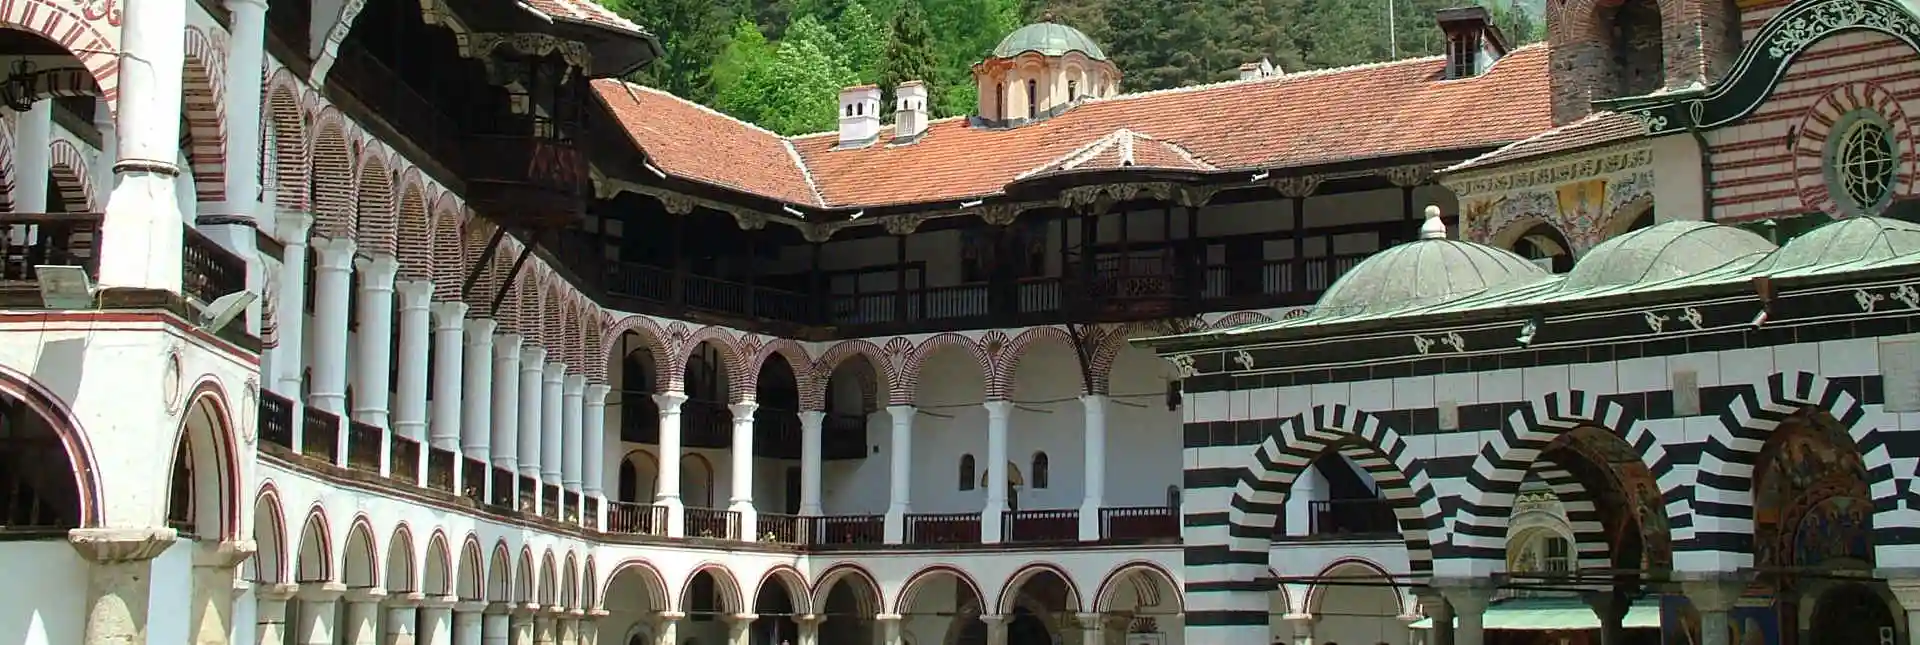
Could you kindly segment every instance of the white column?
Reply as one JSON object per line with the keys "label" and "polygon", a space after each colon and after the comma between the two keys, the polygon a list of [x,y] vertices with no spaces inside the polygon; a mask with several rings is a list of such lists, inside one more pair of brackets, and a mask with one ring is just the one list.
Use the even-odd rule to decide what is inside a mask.
{"label": "white column", "polygon": [[[30,110],[16,115],[15,134],[14,166],[17,170],[13,191],[15,212],[28,213],[46,212],[48,208],[50,149],[52,141],[52,116],[53,100],[41,99],[34,102]],[[86,210],[86,205],[68,205],[71,210]]]}
{"label": "white column", "polygon": [[[393,406],[393,428],[401,435],[426,445],[428,416],[428,375],[431,368],[432,318],[430,311],[433,283],[428,281],[403,281],[396,284],[400,325],[399,336],[397,381],[395,389],[398,399]],[[428,452],[423,445],[420,454],[424,457]]]}
{"label": "white column", "polygon": [[420,604],[416,637],[416,642],[420,645],[453,645],[452,620],[452,611],[457,602],[457,596],[443,596],[426,598]]}
{"label": "white column", "polygon": [[677,635],[677,627],[687,616],[682,612],[668,612],[662,611],[657,616],[656,628],[654,632],[657,645],[681,645]]}
{"label": "white column", "polygon": [[802,474],[800,514],[807,516],[818,516],[823,514],[821,503],[821,479],[822,457],[821,453],[822,429],[826,413],[821,411],[806,411],[801,413],[802,434],[801,467]]}
{"label": "white column", "polygon": [[881,628],[881,637],[883,645],[900,645],[904,643],[902,632],[902,625],[903,617],[898,614],[879,614],[874,617]]}
{"label": "white column", "polygon": [[561,481],[565,489],[577,493],[582,492],[583,462],[583,406],[586,384],[586,376],[575,374],[566,376],[563,387],[563,396],[561,450]]}
{"label": "white column", "polygon": [[606,435],[605,431],[606,413],[606,398],[610,392],[610,385],[595,383],[586,387],[583,399],[584,406],[582,423],[583,447],[583,493],[589,496],[604,498],[604,475]]}
{"label": "white column", "polygon": [[388,600],[384,609],[384,623],[383,636],[380,641],[381,645],[416,645],[418,626],[418,618],[423,600],[418,593],[408,593]]}
{"label": "white column", "polygon": [[982,403],[988,414],[986,460],[982,471],[986,478],[986,501],[981,513],[981,539],[984,544],[1000,543],[1003,538],[1003,521],[1007,507],[1007,428],[1012,406],[1012,402],[1002,400]]}
{"label": "white column", "polygon": [[310,583],[301,585],[298,594],[301,603],[296,614],[298,621],[292,635],[294,645],[338,645],[335,635],[336,605],[346,588],[341,583]]}
{"label": "white column", "polygon": [[562,481],[564,455],[562,454],[564,421],[565,365],[557,362],[547,362],[543,373],[541,398],[542,412],[539,434],[540,450],[540,478],[543,483],[558,486]]}
{"label": "white column", "polygon": [[482,644],[487,645],[507,645],[511,640],[512,626],[509,614],[512,608],[510,604],[504,603],[494,603],[488,606],[482,622]]}
{"label": "white column", "polygon": [[1103,630],[1104,615],[1100,613],[1090,613],[1082,612],[1074,614],[1082,633],[1082,645],[1104,645],[1105,641]]}
{"label": "white column", "polygon": [[539,346],[528,343],[521,347],[518,395],[520,399],[516,439],[520,460],[519,473],[538,481],[542,464],[541,445],[543,379],[546,350]]}
{"label": "white column", "polygon": [[1101,511],[1104,505],[1105,461],[1106,452],[1105,445],[1106,431],[1105,416],[1107,399],[1106,395],[1087,395],[1081,397],[1084,415],[1084,497],[1079,513],[1079,538],[1084,541],[1101,540]]}
{"label": "white column", "polygon": [[681,405],[689,399],[683,392],[670,391],[653,395],[659,411],[659,447],[658,481],[656,485],[656,504],[667,509],[668,537],[684,537],[685,529],[680,487],[681,431]]}
{"label": "white column", "polygon": [[[223,3],[230,13],[229,33],[223,96],[227,115],[261,115],[266,14],[268,7],[266,0],[227,0]],[[260,172],[262,136],[260,118],[228,118],[225,123],[227,139],[226,172],[227,203],[234,206],[233,215],[253,215],[248,209],[261,198]]]}
{"label": "white column", "polygon": [[429,442],[434,447],[450,451],[461,451],[462,427],[462,414],[461,396],[464,375],[463,366],[465,344],[463,336],[464,316],[468,306],[460,302],[442,302],[431,305],[432,345],[432,409],[430,417]]}
{"label": "white column", "polygon": [[917,409],[910,405],[894,405],[887,408],[891,421],[891,447],[892,453],[889,457],[890,473],[890,504],[885,518],[884,539],[885,544],[900,544],[904,542],[906,532],[905,515],[910,512],[910,474],[912,467],[912,426]]}
{"label": "white column", "polygon": [[493,466],[517,473],[519,463],[518,434],[520,387],[519,374],[522,339],[518,334],[495,334],[493,345],[492,406],[492,438],[491,453]]}
{"label": "white column", "polygon": [[277,288],[275,292],[279,346],[273,366],[276,373],[268,376],[276,391],[291,400],[300,401],[306,361],[304,331],[306,316],[306,268],[308,260],[308,232],[313,220],[310,215],[296,212],[282,212],[277,215],[276,230],[284,245]]}
{"label": "white column", "polygon": [[98,280],[102,288],[158,289],[178,293],[182,288],[183,216],[174,192],[178,168],[184,58],[185,0],[146,0],[123,3],[117,87],[118,161],[114,165],[117,181],[108,199],[103,226]]}
{"label": "white column", "polygon": [[173,529],[127,528],[81,528],[68,531],[69,546],[85,561],[85,600],[81,620],[83,645],[115,645],[146,642],[150,608],[152,561],[177,541]]}
{"label": "white column", "polygon": [[[314,323],[312,347],[312,377],[310,385],[310,406],[345,417],[345,392],[347,377],[349,291],[352,287],[353,256],[357,247],[352,239],[316,239],[313,248],[316,254]],[[345,453],[343,448],[339,454],[343,460]]]}
{"label": "white column", "polygon": [[267,585],[255,591],[255,607],[256,637],[254,645],[288,645],[286,638],[287,609],[288,601],[298,592],[299,586],[288,584]]}
{"label": "white column", "polygon": [[493,385],[494,332],[495,321],[488,319],[464,320],[465,344],[461,360],[462,380],[460,404],[462,408],[460,422],[462,451],[464,455],[491,464]]}
{"label": "white column", "polygon": [[354,366],[358,374],[354,381],[358,394],[352,415],[355,420],[384,429],[390,428],[389,409],[389,378],[392,355],[392,318],[394,311],[394,288],[398,265],[397,258],[381,255],[361,262],[358,267],[361,280]]}
{"label": "white column", "polygon": [[819,629],[826,616],[814,614],[804,614],[795,617],[798,630],[798,641],[793,645],[819,645]]}
{"label": "white column", "polygon": [[346,622],[344,626],[344,645],[379,645],[377,640],[379,623],[381,619],[381,604],[386,596],[386,590],[376,587],[349,590],[346,594]]}
{"label": "white column", "polygon": [[753,503],[754,469],[753,447],[754,439],[754,415],[758,404],[751,402],[742,402],[729,405],[733,424],[732,440],[730,446],[732,484],[730,488],[729,510],[739,514],[741,539],[747,541],[757,541],[757,515]]}
{"label": "white column", "polygon": [[986,634],[986,645],[1007,645],[1007,625],[1009,616],[1000,614],[982,614],[977,618],[987,625]]}
{"label": "white column", "polygon": [[96,163],[90,172],[91,178],[97,188],[113,187],[115,177],[114,164],[105,162],[118,159],[118,132],[113,113],[105,99],[96,97],[94,111],[94,124],[101,137],[100,159],[102,163]]}
{"label": "white column", "polygon": [[[483,618],[487,603],[478,601],[462,601],[454,606],[452,645],[483,645]],[[448,645],[440,642],[429,641],[429,645]]]}

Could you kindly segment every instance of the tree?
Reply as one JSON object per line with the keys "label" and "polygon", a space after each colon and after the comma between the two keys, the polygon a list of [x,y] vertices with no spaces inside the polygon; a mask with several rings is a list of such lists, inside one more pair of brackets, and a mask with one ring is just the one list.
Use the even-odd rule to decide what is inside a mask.
{"label": "tree", "polygon": [[1018,7],[1016,0],[922,0],[928,24],[942,27],[932,34],[936,59],[940,62],[940,78],[929,81],[941,99],[936,105],[939,115],[944,116],[973,113],[977,102],[977,87],[971,73],[971,66],[984,58],[1000,40],[1013,30]]}
{"label": "tree", "polygon": [[621,15],[649,29],[661,39],[664,56],[638,72],[632,80],[696,102],[711,102],[714,97],[711,64],[726,44],[724,31],[727,18],[720,6],[708,0],[616,0],[608,5]]}
{"label": "tree", "polygon": [[854,1],[849,3],[840,15],[833,31],[838,34],[838,46],[834,52],[842,67],[852,73],[857,83],[868,84],[877,82],[886,37],[881,24],[862,2]]}
{"label": "tree", "polygon": [[938,79],[939,65],[918,0],[905,0],[894,15],[888,30],[888,37],[880,60],[878,81],[883,93],[882,106],[883,114],[891,114],[894,107],[894,90],[902,81],[919,80],[929,84],[928,106],[939,104],[938,88],[932,86]]}
{"label": "tree", "polygon": [[741,75],[726,87],[716,101],[729,114],[781,134],[792,135],[831,130],[837,126],[838,90],[851,83],[851,76],[828,52],[833,46],[832,34],[812,16],[803,16],[791,24],[773,57],[762,64],[743,65]]}
{"label": "tree", "polygon": [[736,101],[738,97],[738,85],[749,72],[770,65],[775,57],[775,49],[766,39],[753,21],[743,19],[736,25],[729,43],[712,65],[711,77],[716,93],[714,105],[723,111],[731,112],[726,99],[731,91]]}

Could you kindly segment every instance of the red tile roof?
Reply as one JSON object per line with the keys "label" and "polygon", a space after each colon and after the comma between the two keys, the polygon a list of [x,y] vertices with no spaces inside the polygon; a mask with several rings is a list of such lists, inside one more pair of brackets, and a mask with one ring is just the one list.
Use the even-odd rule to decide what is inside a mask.
{"label": "red tile roof", "polygon": [[596,89],[653,163],[668,174],[807,206],[845,208],[966,200],[1001,193],[1009,182],[1068,160],[1126,131],[1136,164],[1225,171],[1272,169],[1508,144],[1551,128],[1546,46],[1532,45],[1515,50],[1477,77],[1443,81],[1444,58],[1430,57],[1090,100],[1049,119],[1013,128],[973,128],[964,117],[936,120],[918,140],[895,147],[889,128],[868,148],[837,150],[838,134],[831,132],[785,138],[654,90],[596,81]]}
{"label": "red tile roof", "polygon": [[645,33],[639,26],[621,17],[592,0],[525,0],[525,4],[550,18],[582,22],[598,26],[636,33]]}
{"label": "red tile roof", "polygon": [[1568,151],[1597,146],[1643,135],[1647,131],[1639,121],[1627,115],[1606,111],[1600,111],[1566,125],[1543,132],[1443,170],[1444,174],[1487,168]]}
{"label": "red tile roof", "polygon": [[1203,161],[1177,145],[1134,132],[1123,128],[1071,152],[1058,159],[1020,174],[1015,180],[1053,174],[1113,170],[1126,168],[1185,170],[1196,172],[1214,171],[1218,168]]}

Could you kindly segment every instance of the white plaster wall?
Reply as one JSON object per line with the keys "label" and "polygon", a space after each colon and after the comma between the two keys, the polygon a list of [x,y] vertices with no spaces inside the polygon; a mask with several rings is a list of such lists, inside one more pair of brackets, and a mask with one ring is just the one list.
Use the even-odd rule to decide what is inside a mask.
{"label": "white plaster wall", "polygon": [[87,564],[64,538],[40,541],[13,541],[0,543],[0,571],[5,571],[10,580],[32,583],[0,585],[0,634],[8,634],[7,642],[22,645],[60,645],[81,642],[86,616],[86,582]]}

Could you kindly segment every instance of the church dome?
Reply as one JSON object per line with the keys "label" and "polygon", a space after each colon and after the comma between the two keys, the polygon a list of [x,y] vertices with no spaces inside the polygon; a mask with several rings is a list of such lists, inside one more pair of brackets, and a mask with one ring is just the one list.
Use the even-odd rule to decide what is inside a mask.
{"label": "church dome", "polygon": [[1374,254],[1347,271],[1324,294],[1315,305],[1314,316],[1339,316],[1387,311],[1440,304],[1490,289],[1521,285],[1548,277],[1548,272],[1521,256],[1500,248],[1448,238],[1438,207],[1430,206],[1418,240],[1394,246]]}
{"label": "church dome", "polygon": [[1793,238],[1761,264],[1765,270],[1772,271],[1840,265],[1856,262],[1872,262],[1920,252],[1920,224],[1880,217],[1851,217],[1832,222]]}
{"label": "church dome", "polygon": [[1674,221],[1632,231],[1596,245],[1575,264],[1562,286],[1566,290],[1627,286],[1690,276],[1723,266],[1736,260],[1774,251],[1777,247],[1759,235],[1740,228],[1701,221]]}
{"label": "church dome", "polygon": [[992,56],[996,58],[1011,58],[1027,52],[1033,52],[1048,56],[1060,56],[1070,52],[1079,52],[1090,59],[1104,61],[1107,57],[1099,46],[1087,35],[1072,27],[1048,21],[1023,26],[1008,35],[993,49]]}

